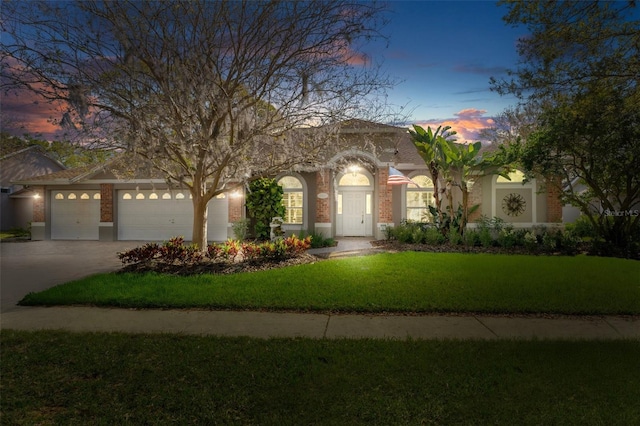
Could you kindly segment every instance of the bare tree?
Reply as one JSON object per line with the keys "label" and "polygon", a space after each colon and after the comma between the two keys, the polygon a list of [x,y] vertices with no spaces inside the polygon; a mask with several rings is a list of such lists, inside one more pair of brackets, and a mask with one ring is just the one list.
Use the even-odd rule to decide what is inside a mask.
{"label": "bare tree", "polygon": [[72,129],[91,133],[92,140],[126,152],[129,157],[140,157],[162,172],[169,184],[187,187],[191,193],[194,207],[193,243],[206,247],[207,202],[242,181],[317,162],[322,151],[337,140],[324,133],[304,131],[311,126],[332,129],[326,124],[365,114],[377,96],[393,83],[379,72],[380,66],[360,53],[363,43],[381,36],[385,8],[377,3],[345,0],[331,1],[99,1],[86,0],[74,2],[16,2],[3,5],[2,74],[6,89],[29,89],[52,101],[65,101],[60,123]]}

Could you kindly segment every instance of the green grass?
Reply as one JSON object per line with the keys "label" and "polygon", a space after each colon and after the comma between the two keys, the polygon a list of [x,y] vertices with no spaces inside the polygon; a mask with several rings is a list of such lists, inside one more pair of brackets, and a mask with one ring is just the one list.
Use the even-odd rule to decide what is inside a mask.
{"label": "green grass", "polygon": [[491,255],[475,254],[403,252],[332,260],[274,270],[223,276],[205,275],[183,277],[154,274],[113,273],[95,276],[58,286],[37,294],[30,294],[20,303],[26,305],[63,305],[77,304],[139,308],[175,308],[252,309],[369,312],[444,312],[598,314],[640,314],[640,262],[622,259],[580,256],[572,257]]}
{"label": "green grass", "polygon": [[30,231],[22,228],[13,228],[9,230],[0,231],[0,240],[3,240],[19,238],[25,239],[30,237]]}
{"label": "green grass", "polygon": [[272,340],[156,335],[90,334],[55,332],[22,332],[2,330],[2,424],[22,425],[43,424],[81,424],[104,425],[137,424],[392,425],[424,424],[569,425],[640,425],[640,341],[577,342],[557,341],[506,341],[484,342],[462,341],[404,341],[277,339]]}

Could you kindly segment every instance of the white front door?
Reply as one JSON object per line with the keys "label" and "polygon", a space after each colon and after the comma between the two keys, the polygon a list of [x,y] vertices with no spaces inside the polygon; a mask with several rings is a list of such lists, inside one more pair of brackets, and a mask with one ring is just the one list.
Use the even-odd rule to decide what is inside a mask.
{"label": "white front door", "polygon": [[342,213],[343,235],[346,236],[366,236],[365,230],[366,228],[365,222],[366,206],[366,192],[342,192],[342,198],[343,208]]}

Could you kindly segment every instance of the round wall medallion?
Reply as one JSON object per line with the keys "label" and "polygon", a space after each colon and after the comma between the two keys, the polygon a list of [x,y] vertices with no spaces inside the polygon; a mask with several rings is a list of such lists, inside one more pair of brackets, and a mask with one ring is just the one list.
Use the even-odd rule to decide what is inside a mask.
{"label": "round wall medallion", "polygon": [[317,198],[321,199],[325,199],[329,197],[327,193],[318,193],[317,196]]}
{"label": "round wall medallion", "polygon": [[507,215],[512,216],[519,216],[525,211],[526,207],[526,202],[523,197],[519,194],[515,193],[511,193],[504,197],[502,201],[502,209]]}

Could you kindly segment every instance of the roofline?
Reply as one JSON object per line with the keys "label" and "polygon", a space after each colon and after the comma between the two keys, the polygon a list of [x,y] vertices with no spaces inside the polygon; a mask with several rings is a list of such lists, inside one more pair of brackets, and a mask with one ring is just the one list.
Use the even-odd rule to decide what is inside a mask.
{"label": "roofline", "polygon": [[30,146],[8,154],[0,158],[0,162],[4,160],[28,151],[34,149],[39,150],[42,155],[46,157],[50,160],[54,162],[65,170],[68,169],[63,163],[56,159],[51,157],[44,149],[44,148],[39,145],[30,145]]}

